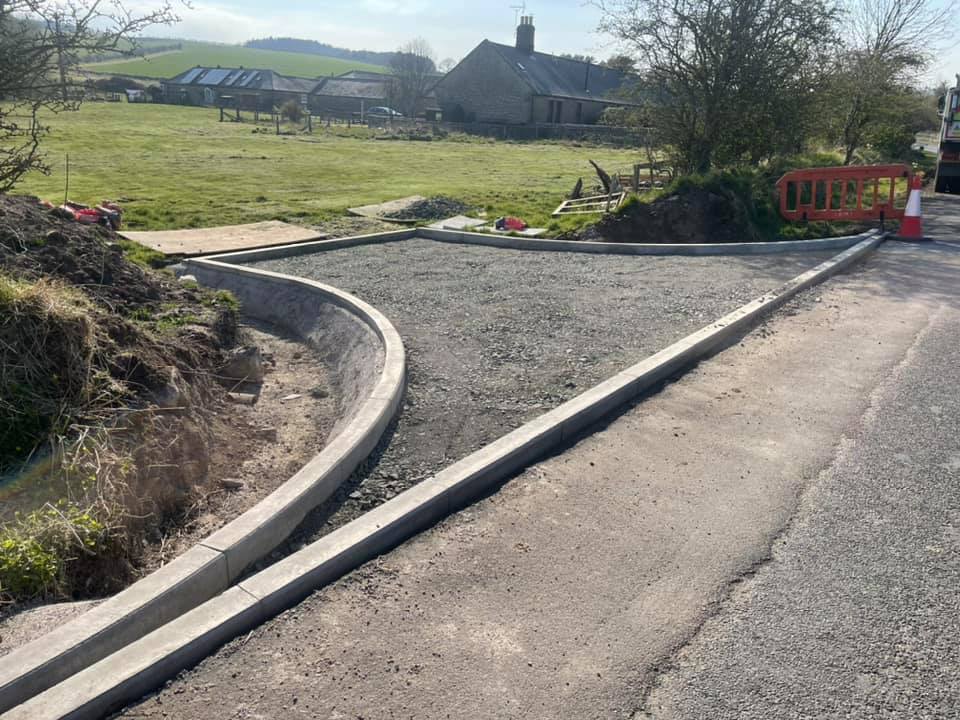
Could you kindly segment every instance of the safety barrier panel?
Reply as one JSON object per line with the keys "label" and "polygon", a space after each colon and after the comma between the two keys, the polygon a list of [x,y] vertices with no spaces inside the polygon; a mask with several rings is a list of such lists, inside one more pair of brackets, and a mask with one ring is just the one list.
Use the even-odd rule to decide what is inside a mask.
{"label": "safety barrier panel", "polygon": [[797,170],[786,174],[778,182],[781,216],[788,221],[854,221],[902,219],[909,194],[912,171],[906,164],[888,165],[831,167]]}

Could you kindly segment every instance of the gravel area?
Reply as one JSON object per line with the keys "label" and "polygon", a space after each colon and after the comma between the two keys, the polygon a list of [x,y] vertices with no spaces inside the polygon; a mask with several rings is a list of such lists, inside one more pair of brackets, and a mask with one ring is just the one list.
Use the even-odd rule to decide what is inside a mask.
{"label": "gravel area", "polygon": [[408,388],[401,414],[377,452],[327,504],[313,513],[290,542],[293,549],[334,529],[515,428],[570,399],[627,366],[659,350],[830,257],[832,253],[732,258],[628,257],[504,250],[442,243],[421,239],[331,251],[258,263],[254,267],[320,280],[352,293],[383,311],[398,328],[408,352]]}

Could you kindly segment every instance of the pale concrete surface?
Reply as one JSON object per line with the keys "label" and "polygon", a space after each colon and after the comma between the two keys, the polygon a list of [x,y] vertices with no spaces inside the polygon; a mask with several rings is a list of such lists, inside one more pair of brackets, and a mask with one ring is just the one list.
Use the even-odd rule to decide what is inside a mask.
{"label": "pale concrete surface", "polygon": [[388,222],[400,224],[411,223],[416,223],[418,220],[404,220],[393,218],[387,218],[386,215],[397,213],[406,210],[417,203],[426,199],[424,196],[414,195],[382,203],[349,208],[348,212],[356,216],[380,219]]}
{"label": "pale concrete surface", "polygon": [[769,557],[771,544],[788,526],[804,490],[832,464],[840,438],[858,428],[875,389],[898,367],[944,303],[953,303],[960,259],[949,249],[918,250],[898,247],[884,250],[863,269],[810,292],[741,344],[723,353],[566,452],[529,469],[497,493],[324,590],[205,661],[156,696],[127,711],[129,717],[492,718],[631,718],[658,672],[714,612],[730,586]]}
{"label": "pale concrete surface", "polygon": [[135,231],[122,231],[121,236],[134,241],[170,256],[197,256],[286,245],[303,242],[322,240],[328,236],[314,230],[278,221],[268,221],[259,223],[198,229],[141,232]]}

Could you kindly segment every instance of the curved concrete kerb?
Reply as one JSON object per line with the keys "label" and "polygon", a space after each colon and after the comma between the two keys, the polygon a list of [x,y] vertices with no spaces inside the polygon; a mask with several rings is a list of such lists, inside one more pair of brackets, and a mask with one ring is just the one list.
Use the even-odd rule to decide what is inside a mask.
{"label": "curved concrete kerb", "polygon": [[530,422],[290,556],[234,586],[230,590],[174,620],[3,716],[5,720],[49,720],[97,718],[126,703],[135,700],[228,641],[304,598],[309,593],[439,521],[650,388],[741,338],[764,316],[804,290],[823,281],[869,255],[884,239],[877,234],[652,356],[620,372],[572,400]]}
{"label": "curved concrete kerb", "polygon": [[341,416],[326,447],[295,475],[264,500],[172,562],[68,624],[6,656],[0,666],[0,713],[9,710],[224,592],[250,564],[263,557],[289,536],[306,515],[334,492],[376,446],[399,407],[405,384],[405,353],[399,333],[382,313],[351,295],[316,282],[205,260],[189,262],[188,272],[206,285],[231,290],[241,299],[248,314],[284,327],[325,353],[342,388]]}

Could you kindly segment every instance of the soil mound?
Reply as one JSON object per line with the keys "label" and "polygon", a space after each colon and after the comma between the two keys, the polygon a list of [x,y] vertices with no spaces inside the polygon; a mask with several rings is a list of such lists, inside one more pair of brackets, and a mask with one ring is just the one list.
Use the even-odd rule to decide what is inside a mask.
{"label": "soil mound", "polygon": [[33,198],[0,196],[0,362],[4,369],[0,381],[0,473],[16,471],[19,465],[39,453],[54,439],[69,437],[80,426],[100,426],[119,409],[181,406],[190,398],[200,404],[222,392],[212,379],[237,337],[237,307],[232,298],[185,286],[167,274],[138,266],[125,257],[115,232],[103,227],[82,225],[55,217]]}
{"label": "soil mound", "polygon": [[0,600],[107,593],[123,583],[140,553],[144,534],[189,508],[207,474],[212,420],[227,394],[216,378],[238,336],[238,307],[232,296],[185,285],[164,272],[142,267],[126,257],[119,237],[110,229],[56,218],[33,197],[0,196],[0,479],[16,477],[18,485],[57,488],[60,500],[0,529]]}
{"label": "soil mound", "polygon": [[389,214],[385,216],[396,220],[439,220],[462,214],[468,211],[470,207],[461,201],[447,197],[439,196],[418,201],[401,210]]}
{"label": "soil mound", "polygon": [[[81,358],[69,347],[61,350],[82,361],[89,378],[109,379],[96,402],[68,407],[50,405],[54,397],[35,397],[21,382],[18,404],[0,403],[0,470],[29,455],[44,438],[25,446],[23,434],[12,432],[26,419],[47,431],[62,429],[53,426],[83,420],[86,412],[112,406],[156,403],[158,394],[168,392],[172,376],[187,377],[200,392],[213,387],[201,378],[223,362],[224,352],[236,341],[237,313],[232,299],[182,285],[171,276],[139,266],[125,257],[115,232],[101,226],[87,226],[56,218],[33,198],[0,196],[0,275],[11,289],[18,282],[20,287],[44,287],[46,298],[75,298],[70,313],[81,317],[91,331]],[[14,359],[34,356],[41,376],[56,369],[44,361],[58,355],[56,331],[39,346],[34,342],[38,318],[32,317],[27,302],[39,303],[45,293],[25,292],[7,294],[6,304],[4,367],[15,367]],[[58,384],[75,384],[82,379],[57,377],[49,386],[53,394]],[[53,331],[59,326],[47,312]],[[78,400],[86,392],[66,395]]]}
{"label": "soil mound", "polygon": [[618,212],[606,216],[594,225],[573,234],[567,238],[576,240],[633,243],[672,243],[689,244],[712,243],[758,242],[765,239],[751,221],[750,209],[737,193],[699,188],[690,188],[646,204],[635,199],[627,202]]}

